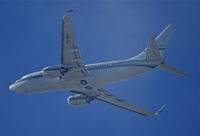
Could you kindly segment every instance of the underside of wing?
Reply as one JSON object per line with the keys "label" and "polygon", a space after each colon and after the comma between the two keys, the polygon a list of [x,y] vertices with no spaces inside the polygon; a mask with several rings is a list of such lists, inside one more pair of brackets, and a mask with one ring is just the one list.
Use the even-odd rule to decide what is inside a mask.
{"label": "underside of wing", "polygon": [[156,112],[155,113],[147,111],[131,104],[130,104],[124,100],[121,99],[113,95],[109,92],[104,89],[100,88],[94,88],[93,86],[93,89],[89,91],[87,90],[82,90],[81,88],[81,92],[79,89],[79,93],[81,93],[89,97],[95,98],[96,99],[107,103],[127,110],[133,112],[146,116],[152,116],[159,115],[160,111],[161,113],[165,107],[165,105],[163,106]]}
{"label": "underside of wing", "polygon": [[68,10],[67,14],[63,17],[62,22],[62,33],[61,50],[61,65],[68,67],[72,67],[71,74],[72,75],[77,76],[75,77],[84,76],[84,77],[88,76],[88,73],[86,69],[80,54],[80,51],[78,47],[77,48],[77,44],[73,30],[71,18],[72,18],[72,15],[73,9],[69,9],[71,10]]}
{"label": "underside of wing", "polygon": [[131,104],[130,104],[127,102],[119,98],[104,90],[102,90],[104,93],[96,97],[96,99],[100,100],[118,107],[140,114],[147,116],[154,116],[155,114],[156,113],[152,113],[148,111],[142,109]]}

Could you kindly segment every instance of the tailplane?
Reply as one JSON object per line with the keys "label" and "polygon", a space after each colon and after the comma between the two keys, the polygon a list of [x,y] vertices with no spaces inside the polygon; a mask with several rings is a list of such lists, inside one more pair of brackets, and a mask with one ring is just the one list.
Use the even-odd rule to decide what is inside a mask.
{"label": "tailplane", "polygon": [[160,64],[157,68],[168,71],[168,72],[172,72],[179,75],[183,76],[188,77],[189,75],[183,72],[182,72],[174,67],[168,64],[163,63],[165,64]]}
{"label": "tailplane", "polygon": [[157,66],[157,68],[178,74],[182,76],[186,76],[187,77],[188,75],[184,73],[172,66],[168,64],[164,63],[164,56],[163,56],[165,52],[169,42],[171,36],[175,28],[175,26],[174,24],[170,24],[156,37],[152,35],[152,37],[151,35],[148,41],[148,45],[147,48],[145,48],[143,52],[142,52],[137,56],[129,59],[129,61],[140,60],[150,62],[156,62],[158,63],[156,67],[155,65],[155,69]]}
{"label": "tailplane", "polygon": [[145,60],[151,62],[157,62],[161,63],[157,66],[157,68],[168,71],[168,72],[172,72],[178,74],[182,76],[184,76],[188,77],[188,75],[184,73],[172,66],[168,64],[164,63],[164,61],[162,57],[161,58],[161,53],[159,49],[159,45],[158,47],[156,40],[154,36],[150,36],[148,43],[148,47],[147,45],[145,56]]}

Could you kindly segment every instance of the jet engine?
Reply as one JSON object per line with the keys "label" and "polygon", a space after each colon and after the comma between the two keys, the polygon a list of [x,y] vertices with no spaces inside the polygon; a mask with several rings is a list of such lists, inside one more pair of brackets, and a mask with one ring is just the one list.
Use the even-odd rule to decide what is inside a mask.
{"label": "jet engine", "polygon": [[87,96],[82,94],[77,94],[73,96],[69,96],[67,99],[68,104],[72,106],[82,106],[90,103],[93,99],[93,98]]}
{"label": "jet engine", "polygon": [[50,66],[43,68],[42,73],[43,76],[47,78],[51,78],[60,77],[63,75],[64,75],[65,72],[68,72],[68,68],[66,68],[62,66]]}

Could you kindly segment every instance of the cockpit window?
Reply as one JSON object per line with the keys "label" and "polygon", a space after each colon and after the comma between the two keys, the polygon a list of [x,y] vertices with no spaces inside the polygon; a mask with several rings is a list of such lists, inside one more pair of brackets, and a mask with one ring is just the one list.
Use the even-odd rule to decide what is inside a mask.
{"label": "cockpit window", "polygon": [[21,78],[24,79],[35,77],[42,75],[42,72],[40,71],[39,72],[35,72],[24,76]]}
{"label": "cockpit window", "polygon": [[28,74],[22,77],[18,80],[15,82],[21,81],[27,79],[33,78],[42,77],[42,72],[40,71],[38,72],[36,72]]}

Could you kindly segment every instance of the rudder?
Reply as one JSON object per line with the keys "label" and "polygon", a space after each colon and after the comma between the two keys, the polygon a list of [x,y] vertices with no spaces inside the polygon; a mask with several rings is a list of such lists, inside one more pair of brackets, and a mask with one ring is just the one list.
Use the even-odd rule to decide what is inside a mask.
{"label": "rudder", "polygon": [[175,24],[169,24],[155,39],[158,46],[158,48],[161,56],[162,58],[164,54],[168,45],[170,39],[172,34],[175,29]]}

